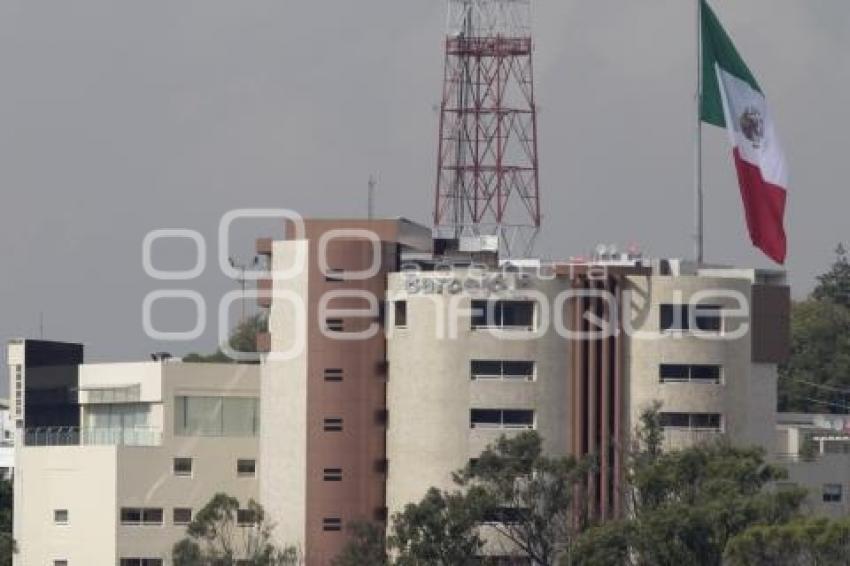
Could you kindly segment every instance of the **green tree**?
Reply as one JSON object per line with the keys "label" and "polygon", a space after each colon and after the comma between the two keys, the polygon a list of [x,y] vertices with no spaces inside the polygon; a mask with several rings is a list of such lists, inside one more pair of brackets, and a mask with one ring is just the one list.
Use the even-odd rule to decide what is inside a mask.
{"label": "green tree", "polygon": [[796,518],[805,495],[802,489],[771,489],[771,484],[788,476],[785,470],[766,462],[762,448],[739,448],[724,442],[707,443],[672,452],[661,452],[657,407],[642,416],[637,436],[637,451],[629,457],[629,518],[593,527],[580,536],[573,558],[575,564],[609,565],[631,564],[660,566],[681,564],[720,566],[729,540],[755,525],[780,525]]}
{"label": "green tree", "polygon": [[273,526],[266,519],[262,506],[251,500],[243,510],[237,499],[223,493],[218,493],[199,511],[187,527],[187,537],[175,544],[172,551],[172,560],[175,566],[234,566],[238,563],[248,566],[294,566],[302,563],[299,554],[294,547],[278,548],[271,541]]}
{"label": "green tree", "polygon": [[360,566],[364,565],[381,566],[387,566],[389,562],[385,529],[383,525],[362,521],[358,521],[349,525],[348,529],[350,538],[340,555],[333,562],[333,566]]}
{"label": "green tree", "polygon": [[760,525],[752,527],[734,537],[728,544],[726,555],[729,566],[846,566],[850,560],[850,517],[835,520],[823,517],[808,517],[798,519],[786,524],[778,525]]}
{"label": "green tree", "polygon": [[850,262],[843,244],[838,244],[835,253],[835,260],[829,271],[816,277],[818,283],[812,294],[812,298],[818,301],[824,302],[828,302],[846,307],[850,307]]}
{"label": "green tree", "polygon": [[483,517],[481,494],[476,490],[470,493],[440,491],[432,487],[418,504],[407,504],[404,511],[393,516],[391,534],[388,541],[396,566],[461,566],[475,563],[475,558],[482,550],[484,543],[478,532],[478,526]]}
{"label": "green tree", "polygon": [[572,457],[551,457],[543,455],[542,440],[537,432],[529,431],[509,438],[503,436],[485,450],[476,461],[455,475],[455,482],[470,490],[477,490],[490,529],[500,538],[508,542],[506,551],[527,557],[535,564],[543,566],[556,564],[570,551],[576,531],[572,511],[573,494],[579,483],[586,481],[588,471],[594,464],[592,460],[581,462]]}
{"label": "green tree", "polygon": [[13,498],[14,494],[12,480],[0,480],[0,566],[11,566],[13,557],[16,551],[16,545],[12,535],[13,525]]}
{"label": "green tree", "polygon": [[780,368],[778,392],[780,410],[785,411],[846,413],[850,408],[850,261],[843,246],[839,245],[836,251],[836,258],[829,271],[819,276],[817,285],[808,299],[793,303],[791,313],[791,353],[789,361]]}
{"label": "green tree", "polygon": [[[229,347],[238,352],[254,353],[258,351],[257,342],[257,333],[266,332],[268,327],[267,317],[263,314],[256,314],[240,322],[232,331],[228,340]],[[183,357],[183,362],[196,363],[232,363],[236,360],[229,357],[220,346],[215,353],[205,355],[196,353],[190,353]]]}

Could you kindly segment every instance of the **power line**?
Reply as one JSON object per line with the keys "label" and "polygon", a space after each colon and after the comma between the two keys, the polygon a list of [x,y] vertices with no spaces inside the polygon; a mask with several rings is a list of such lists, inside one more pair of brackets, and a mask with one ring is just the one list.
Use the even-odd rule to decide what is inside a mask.
{"label": "power line", "polygon": [[788,380],[797,382],[805,384],[813,387],[825,389],[840,393],[847,395],[850,395],[850,389],[845,389],[839,388],[832,386],[817,383],[798,378],[788,377]]}

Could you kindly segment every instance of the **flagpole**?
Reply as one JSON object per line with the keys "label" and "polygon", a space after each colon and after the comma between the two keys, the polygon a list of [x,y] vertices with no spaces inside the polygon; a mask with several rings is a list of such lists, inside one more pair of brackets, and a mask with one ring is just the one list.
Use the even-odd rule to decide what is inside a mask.
{"label": "flagpole", "polygon": [[696,91],[695,97],[696,101],[696,125],[694,185],[694,219],[695,223],[694,242],[694,259],[698,265],[702,264],[704,258],[703,241],[703,198],[702,175],[702,132],[701,109],[702,87],[702,0],[696,0],[696,15],[697,31],[696,35],[697,43],[697,68]]}

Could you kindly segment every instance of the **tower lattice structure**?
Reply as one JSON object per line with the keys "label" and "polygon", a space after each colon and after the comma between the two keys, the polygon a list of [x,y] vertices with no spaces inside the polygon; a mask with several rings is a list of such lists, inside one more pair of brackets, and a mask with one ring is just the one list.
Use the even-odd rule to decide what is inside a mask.
{"label": "tower lattice structure", "polygon": [[530,0],[449,0],[448,26],[445,48],[444,83],[440,114],[438,164],[434,218],[435,232],[439,237],[457,238],[485,236],[497,236],[501,253],[509,258],[529,255],[541,224],[537,135],[537,114],[534,94]]}

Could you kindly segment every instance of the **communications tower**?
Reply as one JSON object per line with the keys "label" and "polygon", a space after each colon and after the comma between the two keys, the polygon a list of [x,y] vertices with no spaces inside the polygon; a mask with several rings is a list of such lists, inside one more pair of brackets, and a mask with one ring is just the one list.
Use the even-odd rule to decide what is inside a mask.
{"label": "communications tower", "polygon": [[465,239],[469,237],[491,243],[496,242],[505,258],[528,257],[541,224],[537,138],[537,121],[533,79],[530,0],[449,0],[443,90],[440,117],[434,229],[438,237]]}

